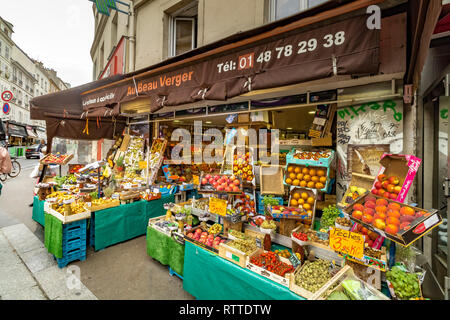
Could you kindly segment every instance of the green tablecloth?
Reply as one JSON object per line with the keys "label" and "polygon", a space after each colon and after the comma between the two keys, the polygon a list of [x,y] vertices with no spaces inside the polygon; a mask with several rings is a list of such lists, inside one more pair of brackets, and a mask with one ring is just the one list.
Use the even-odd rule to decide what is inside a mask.
{"label": "green tablecloth", "polygon": [[45,229],[44,240],[45,248],[47,248],[48,252],[52,254],[57,258],[62,258],[63,256],[62,246],[63,240],[63,225],[61,221],[55,217],[50,214],[45,213],[45,225],[46,225]]}
{"label": "green tablecloth", "polygon": [[292,292],[287,288],[257,274],[249,270],[243,268],[186,241],[185,248],[183,286],[185,290],[198,299],[207,300],[305,300],[304,298],[297,295]]}
{"label": "green tablecloth", "polygon": [[179,275],[183,276],[184,254],[184,245],[176,242],[173,238],[166,235],[150,227],[147,227],[147,254],[153,258],[157,260],[164,265],[168,265]]}
{"label": "green tablecloth", "polygon": [[35,196],[33,202],[33,206],[32,219],[37,222],[43,226],[45,226],[44,207],[44,205],[45,201],[40,201],[38,196]]}
{"label": "green tablecloth", "polygon": [[164,204],[170,202],[174,202],[174,195],[161,196],[161,199],[150,201],[139,201],[129,204],[98,211],[93,214],[94,218],[94,244],[95,250],[100,250],[114,244],[118,243],[146,234],[149,219],[155,217],[165,214]]}

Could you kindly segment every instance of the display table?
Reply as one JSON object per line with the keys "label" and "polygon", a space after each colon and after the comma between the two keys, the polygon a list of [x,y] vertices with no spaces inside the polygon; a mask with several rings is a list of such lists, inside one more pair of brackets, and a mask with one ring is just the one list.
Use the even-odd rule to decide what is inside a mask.
{"label": "display table", "polygon": [[165,214],[166,211],[163,206],[165,203],[174,202],[174,195],[164,195],[160,199],[149,201],[139,201],[132,203],[102,210],[91,213],[91,232],[93,237],[95,251],[100,250],[112,245],[146,234],[149,219]]}
{"label": "display table", "polygon": [[186,241],[185,246],[183,285],[184,290],[185,290],[198,299],[207,300],[305,300],[305,298],[299,296],[292,292],[287,288],[263,277],[249,270],[243,268]]}
{"label": "display table", "polygon": [[44,203],[45,203],[44,199],[43,201],[40,201],[38,196],[34,196],[33,205],[32,219],[40,224],[40,225],[45,226]]}
{"label": "display table", "polygon": [[183,276],[184,254],[185,249],[183,245],[175,241],[174,239],[151,227],[147,227],[147,236],[146,240],[147,244],[147,254],[164,265],[168,265],[171,269],[181,276]]}

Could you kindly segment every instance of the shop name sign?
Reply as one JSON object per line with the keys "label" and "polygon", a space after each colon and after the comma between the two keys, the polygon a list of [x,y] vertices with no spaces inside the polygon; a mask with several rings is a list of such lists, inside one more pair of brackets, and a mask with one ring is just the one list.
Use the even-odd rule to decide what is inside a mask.
{"label": "shop name sign", "polygon": [[115,95],[114,93],[110,93],[103,96],[87,100],[83,101],[82,105],[85,107],[89,106],[93,104],[99,104],[97,103],[108,104],[112,102],[110,101],[114,101]]}
{"label": "shop name sign", "polygon": [[[380,30],[367,28],[367,15],[356,17],[306,31],[300,28],[275,36],[268,36],[257,44],[243,44],[241,48],[228,53],[224,52],[221,56],[213,55],[165,73],[136,76],[123,83],[83,95],[83,103],[114,93],[114,102],[119,103],[133,100],[138,96],[149,96],[151,103],[150,111],[155,111],[165,106],[174,106],[204,100],[217,100],[222,101],[255,90],[271,88],[339,75],[370,74],[378,74],[379,62]],[[100,101],[91,106],[100,107],[106,105]]]}
{"label": "shop name sign", "polygon": [[330,229],[330,236],[329,245],[333,250],[342,254],[351,256],[359,259],[363,259],[364,253],[364,243],[365,239],[364,235],[341,229],[335,228]]}

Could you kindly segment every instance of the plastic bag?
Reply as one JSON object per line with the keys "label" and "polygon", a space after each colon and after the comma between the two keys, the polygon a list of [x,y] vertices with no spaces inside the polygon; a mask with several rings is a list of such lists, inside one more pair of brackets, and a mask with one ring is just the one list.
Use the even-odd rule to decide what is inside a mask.
{"label": "plastic bag", "polygon": [[33,178],[38,178],[39,176],[39,166],[40,166],[38,163],[30,174],[29,177],[35,179]]}

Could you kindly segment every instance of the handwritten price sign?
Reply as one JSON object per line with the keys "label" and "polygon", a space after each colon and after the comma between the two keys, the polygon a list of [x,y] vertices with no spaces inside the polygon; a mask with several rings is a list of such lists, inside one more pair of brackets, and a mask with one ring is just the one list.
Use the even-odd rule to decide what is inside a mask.
{"label": "handwritten price sign", "polygon": [[226,216],[227,204],[227,200],[215,198],[211,197],[210,199],[209,197],[209,212],[213,214],[216,214],[222,216]]}
{"label": "handwritten price sign", "polygon": [[329,245],[334,251],[361,259],[363,258],[364,254],[364,243],[365,239],[364,235],[336,228],[332,228],[330,231],[330,238]]}

